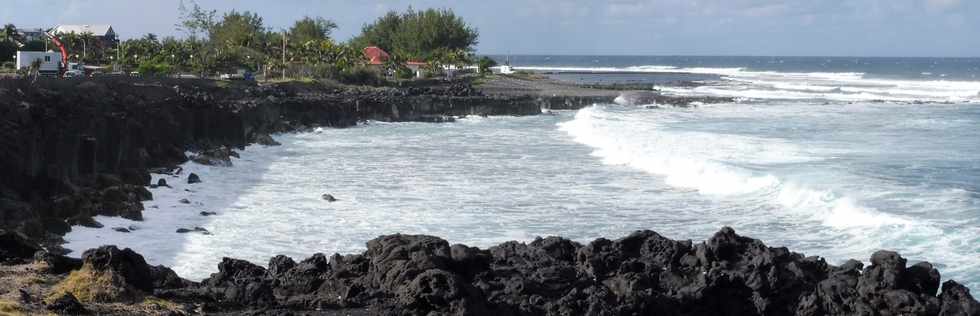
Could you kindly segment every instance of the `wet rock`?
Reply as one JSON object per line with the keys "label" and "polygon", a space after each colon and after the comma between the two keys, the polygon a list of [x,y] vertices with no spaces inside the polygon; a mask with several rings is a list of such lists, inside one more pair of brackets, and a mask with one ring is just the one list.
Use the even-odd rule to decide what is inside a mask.
{"label": "wet rock", "polygon": [[210,216],[217,215],[217,213],[216,212],[206,211],[201,211],[199,214],[202,216]]}
{"label": "wet rock", "polygon": [[64,293],[63,295],[45,306],[48,310],[65,315],[80,315],[88,313],[83,304],[81,304],[75,296],[70,293]]}
{"label": "wet rock", "polygon": [[69,220],[68,223],[72,225],[77,225],[90,228],[102,228],[105,226],[93,218],[89,216],[79,216]]}
{"label": "wet rock", "polygon": [[930,296],[935,296],[940,286],[940,281],[941,277],[939,271],[933,267],[933,265],[927,262],[920,262],[906,269],[902,282],[902,288],[918,294],[924,294]]}
{"label": "wet rock", "polygon": [[950,280],[942,283],[942,293],[939,297],[941,304],[941,308],[939,312],[939,316],[966,315],[973,316],[980,315],[980,304],[972,296],[967,288],[954,281]]}
{"label": "wet rock", "polygon": [[627,106],[650,105],[656,104],[657,100],[660,96],[659,92],[653,91],[630,91],[628,92],[624,92],[614,99],[614,103]]}
{"label": "wet rock", "polygon": [[40,246],[31,241],[19,233],[0,230],[0,262],[17,262],[34,258],[35,253],[41,250]]}
{"label": "wet rock", "polygon": [[324,200],[328,202],[334,202],[338,200],[333,196],[330,194],[324,194],[320,197]]}
{"label": "wet rock", "polygon": [[178,201],[178,202],[184,204],[189,204],[191,203],[187,198],[183,198]]}
{"label": "wet rock", "polygon": [[205,235],[209,235],[211,234],[207,229],[200,227],[195,227],[191,229],[185,228],[179,228],[175,231],[178,233],[187,233],[196,232],[201,233]]}
{"label": "wet rock", "polygon": [[187,182],[188,184],[192,184],[201,183],[202,182],[200,178],[197,174],[193,173],[192,173],[188,176]]}
{"label": "wet rock", "polygon": [[123,233],[129,233],[131,232],[128,228],[122,227],[113,227],[112,230]]}
{"label": "wet rock", "polygon": [[261,134],[261,135],[255,137],[255,143],[266,146],[280,146],[281,144],[272,138],[270,135],[266,134]]}
{"label": "wet rock", "polygon": [[108,216],[118,216],[133,220],[142,220],[143,201],[147,201],[152,199],[152,194],[144,186],[128,185],[121,185],[107,188],[100,192],[102,207],[98,209],[98,214]]}
{"label": "wet rock", "polygon": [[170,187],[165,179],[161,178],[159,180],[158,178],[157,185],[159,187],[166,187],[170,188]]}
{"label": "wet rock", "polygon": [[221,146],[216,148],[204,151],[192,158],[192,161],[203,165],[228,167],[232,166],[231,157],[240,158],[239,154],[233,150],[225,146]]}

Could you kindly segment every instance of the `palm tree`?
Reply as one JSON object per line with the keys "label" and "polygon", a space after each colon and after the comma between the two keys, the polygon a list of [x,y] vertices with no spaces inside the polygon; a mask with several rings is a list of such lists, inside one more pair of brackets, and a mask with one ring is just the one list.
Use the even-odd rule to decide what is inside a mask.
{"label": "palm tree", "polygon": [[5,24],[0,31],[0,41],[11,41],[16,40],[19,36],[15,24]]}

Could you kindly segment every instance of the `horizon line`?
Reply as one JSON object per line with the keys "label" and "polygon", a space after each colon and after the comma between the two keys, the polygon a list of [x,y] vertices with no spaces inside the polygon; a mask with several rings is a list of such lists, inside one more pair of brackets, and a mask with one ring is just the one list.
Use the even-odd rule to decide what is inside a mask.
{"label": "horizon line", "polygon": [[890,56],[882,55],[867,55],[863,56],[857,55],[764,55],[742,54],[718,54],[714,55],[706,54],[618,54],[614,53],[610,54],[588,54],[566,53],[549,54],[537,53],[484,53],[480,52],[475,55],[486,56],[537,56],[548,57],[552,56],[561,57],[595,57],[599,56],[604,57],[749,57],[753,58],[766,57],[814,58],[917,58],[928,59],[932,58],[961,59],[980,59],[980,56],[906,56],[894,55]]}

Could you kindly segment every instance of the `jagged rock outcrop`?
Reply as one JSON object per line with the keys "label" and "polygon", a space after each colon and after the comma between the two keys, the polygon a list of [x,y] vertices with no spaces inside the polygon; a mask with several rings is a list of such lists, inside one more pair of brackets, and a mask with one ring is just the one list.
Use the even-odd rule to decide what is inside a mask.
{"label": "jagged rock outcrop", "polygon": [[285,256],[272,257],[267,268],[227,257],[219,265],[219,272],[200,283],[189,283],[187,287],[155,291],[158,296],[184,302],[206,302],[212,311],[247,311],[262,314],[275,314],[285,311],[366,310],[382,315],[977,315],[978,305],[965,287],[951,281],[944,284],[942,294],[936,297],[940,275],[928,262],[907,267],[905,259],[893,252],[881,251],[874,254],[868,267],[851,260],[838,268],[817,257],[806,257],[782,247],[768,247],[759,240],[737,235],[731,228],[725,228],[703,243],[671,240],[651,231],[640,231],[618,240],[598,239],[586,245],[553,236],[528,243],[509,242],[484,250],[463,245],[451,245],[438,237],[407,235],[382,236],[369,242],[365,253],[345,256],[317,254],[298,263]]}
{"label": "jagged rock outcrop", "polygon": [[42,249],[37,244],[16,232],[0,230],[0,263],[11,262],[21,262],[21,261],[33,258],[35,253]]}
{"label": "jagged rock outcrop", "polygon": [[81,267],[73,271],[63,280],[56,285],[51,294],[53,300],[69,295],[83,302],[136,302],[156,289],[169,289],[185,287],[190,283],[178,277],[176,273],[170,269],[162,266],[152,266],[146,263],[143,257],[130,249],[120,249],[114,246],[104,246],[88,250],[83,254]]}

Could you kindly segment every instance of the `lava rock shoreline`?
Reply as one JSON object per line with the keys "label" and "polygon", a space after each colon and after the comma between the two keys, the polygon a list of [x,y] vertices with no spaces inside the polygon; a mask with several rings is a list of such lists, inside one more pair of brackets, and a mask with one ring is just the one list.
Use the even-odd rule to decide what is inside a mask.
{"label": "lava rock shoreline", "polygon": [[[30,241],[5,234],[0,251],[5,262],[31,261],[44,263],[43,274],[71,272],[46,293],[24,293],[20,307],[27,312],[68,309],[106,314],[133,314],[125,305],[151,300],[161,305],[146,313],[165,315],[197,314],[252,315],[950,315],[980,315],[980,305],[965,287],[951,280],[940,284],[940,274],[930,263],[909,264],[895,252],[879,251],[873,254],[867,267],[855,259],[836,267],[817,257],[808,257],[781,247],[769,247],[759,240],[741,236],[726,226],[705,242],[675,241],[651,231],[639,231],[617,240],[597,239],[585,245],[558,237],[539,238],[529,243],[509,242],[485,249],[450,243],[437,237],[418,235],[389,235],[370,240],[364,253],[327,256],[319,253],[298,262],[286,256],[275,256],[264,266],[225,257],[214,274],[199,283],[185,280],[166,267],[149,265],[133,250],[106,246],[86,251],[81,261],[40,251],[32,258],[25,258]],[[80,281],[110,279],[96,286]],[[13,289],[0,287],[0,296]],[[48,300],[30,298],[47,296]]]}
{"label": "lava rock shoreline", "polygon": [[152,184],[150,173],[170,170],[194,157],[188,157],[187,152],[207,153],[220,149],[231,153],[251,143],[274,143],[269,134],[307,130],[317,127],[351,127],[364,120],[442,122],[464,115],[540,115],[541,99],[530,96],[485,96],[465,82],[433,84],[426,87],[378,88],[295,82],[263,85],[241,82],[175,79],[138,79],[122,77],[105,77],[82,80],[0,80],[0,229],[17,231],[54,249],[73,225],[99,226],[91,217],[98,215],[119,216],[134,220],[142,220],[142,201],[153,199],[146,187]]}

